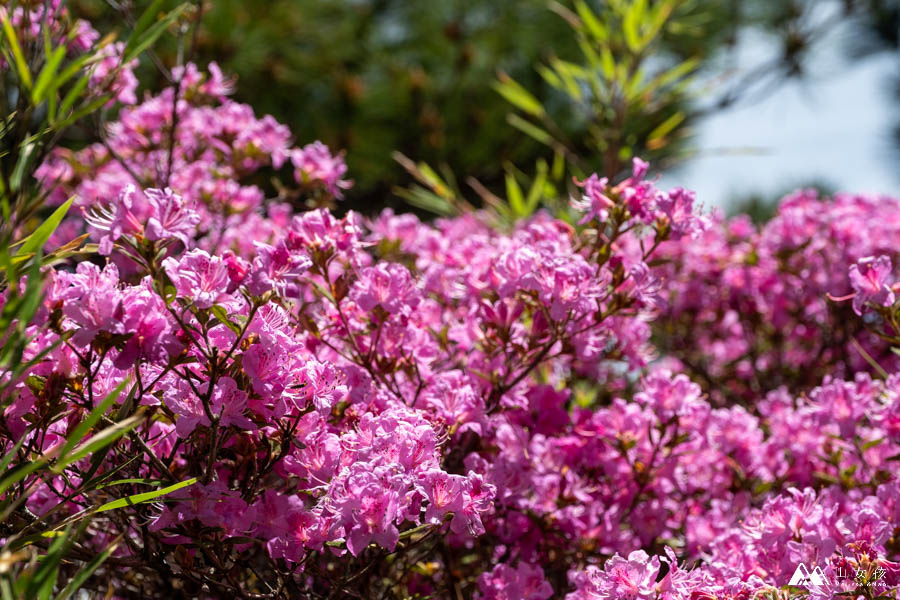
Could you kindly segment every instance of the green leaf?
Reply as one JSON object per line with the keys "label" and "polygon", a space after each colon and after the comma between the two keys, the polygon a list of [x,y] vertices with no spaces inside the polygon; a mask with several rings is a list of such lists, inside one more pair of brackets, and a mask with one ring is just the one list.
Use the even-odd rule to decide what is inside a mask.
{"label": "green leaf", "polygon": [[5,454],[0,462],[0,472],[5,472],[18,452],[20,450],[28,436],[28,432],[26,432],[16,443],[10,451]]}
{"label": "green leaf", "polygon": [[98,484],[94,489],[100,489],[117,485],[134,484],[157,486],[161,485],[165,482],[159,480],[155,480],[143,478],[126,478]]}
{"label": "green leaf", "polygon": [[562,81],[554,71],[543,65],[538,65],[536,68],[541,77],[551,86],[557,89],[562,89],[563,85]]}
{"label": "green leaf", "polygon": [[[24,334],[26,327],[30,324],[31,320],[40,306],[42,296],[43,278],[41,272],[41,254],[39,250],[32,264],[29,272],[25,290],[21,304],[16,315],[20,332]],[[21,355],[16,357],[13,366],[21,361]]]}
{"label": "green leaf", "polygon": [[453,207],[447,200],[420,186],[416,185],[409,189],[399,188],[394,188],[394,193],[413,206],[426,210],[432,213],[444,216],[451,216],[457,213]]}
{"label": "green leaf", "polygon": [[544,191],[547,178],[548,168],[546,161],[540,159],[537,164],[537,173],[526,198],[525,205],[526,211],[528,215],[532,215],[538,206]]}
{"label": "green leaf", "polygon": [[126,380],[122,382],[103,399],[100,404],[93,408],[89,414],[83,419],[68,437],[62,449],[59,454],[60,459],[64,460],[70,451],[86,437],[90,431],[99,421],[109,408],[117,399],[130,381]]}
{"label": "green leaf", "polygon": [[643,50],[644,46],[640,30],[644,19],[644,15],[646,7],[646,0],[635,0],[626,7],[622,25],[627,46],[633,53],[638,54]]}
{"label": "green leaf", "polygon": [[509,114],[506,121],[512,126],[540,142],[551,147],[555,142],[552,136],[544,130],[515,114]]}
{"label": "green leaf", "polygon": [[228,318],[226,310],[221,305],[215,305],[210,308],[211,311],[219,321],[233,331],[236,335],[241,335],[241,327]]}
{"label": "green leaf", "polygon": [[138,37],[144,33],[152,23],[163,4],[164,0],[153,0],[147,8],[138,19],[131,35],[127,41],[124,51],[126,53],[132,49],[138,41]]}
{"label": "green leaf", "polygon": [[57,600],[66,600],[81,588],[81,587],[94,571],[114,552],[121,542],[123,536],[119,535],[101,552],[79,570],[66,585],[57,597]]}
{"label": "green leaf", "polygon": [[181,4],[170,12],[160,20],[147,29],[145,32],[134,35],[128,40],[122,59],[123,63],[127,63],[138,56],[152,45],[171,24],[174,23],[181,14],[187,8],[187,4]]}
{"label": "green leaf", "polygon": [[168,486],[159,490],[137,494],[109,502],[101,506],[94,512],[98,513],[134,505],[153,501],[161,497],[178,490],[192,485],[197,482],[197,478],[191,478],[191,479]]}
{"label": "green leaf", "polygon": [[505,178],[507,198],[515,216],[520,218],[527,216],[524,196],[522,191],[514,176],[510,173],[506,173]]}
{"label": "green leaf", "polygon": [[648,143],[650,143],[663,138],[666,136],[680,124],[684,121],[685,115],[683,112],[679,111],[669,117],[659,125],[652,130],[648,136]]}
{"label": "green leaf", "polygon": [[588,32],[598,41],[606,41],[608,38],[608,33],[606,27],[601,23],[588,5],[582,0],[577,0],[575,7],[578,14],[585,26]]}
{"label": "green leaf", "polygon": [[89,74],[83,75],[69,91],[64,98],[59,108],[58,114],[61,116],[66,114],[76,103],[87,86],[90,80]]}
{"label": "green leaf", "polygon": [[[74,123],[83,117],[88,115],[96,111],[108,103],[110,99],[110,95],[104,95],[83,106],[61,121],[56,124],[57,128],[64,128]],[[63,113],[66,111],[61,108],[59,113]]]}
{"label": "green leaf", "polygon": [[65,46],[60,46],[52,51],[38,76],[32,91],[32,99],[35,105],[39,104],[45,99],[44,95],[51,89],[51,83],[55,87],[55,78],[58,69],[65,55],[66,50]]}
{"label": "green leaf", "polygon": [[53,465],[51,470],[56,473],[62,473],[67,466],[81,459],[98,450],[108,446],[139,425],[144,419],[144,412],[140,410],[135,415],[103,430],[75,448],[71,453]]}
{"label": "green leaf", "polygon": [[697,69],[700,64],[700,59],[694,57],[688,59],[677,65],[667,70],[660,74],[646,86],[645,91],[653,91],[658,88],[663,88],[685,77]]}
{"label": "green leaf", "polygon": [[23,241],[22,245],[17,254],[18,255],[33,253],[43,248],[49,238],[55,231],[73,203],[74,198],[71,198],[59,207],[30,235]]}
{"label": "green leaf", "polygon": [[58,576],[58,567],[68,544],[68,540],[71,534],[71,528],[67,528],[63,535],[56,537],[48,549],[47,553],[40,559],[37,567],[26,587],[26,597],[33,598],[49,599]]}
{"label": "green leaf", "polygon": [[518,108],[534,116],[539,117],[545,114],[544,108],[538,99],[507,75],[501,72],[498,81],[493,82],[492,87],[509,102]]}
{"label": "green leaf", "polygon": [[865,451],[882,443],[887,440],[884,438],[880,438],[878,439],[872,440],[863,444],[861,447],[862,450]]}
{"label": "green leaf", "polygon": [[19,76],[26,88],[32,88],[32,78],[16,35],[11,23],[5,12],[2,21],[2,26],[13,56]]}
{"label": "green leaf", "polygon": [[55,85],[57,88],[63,86],[83,68],[88,62],[97,58],[97,55],[88,54],[84,54],[71,61],[61,72],[55,81]]}

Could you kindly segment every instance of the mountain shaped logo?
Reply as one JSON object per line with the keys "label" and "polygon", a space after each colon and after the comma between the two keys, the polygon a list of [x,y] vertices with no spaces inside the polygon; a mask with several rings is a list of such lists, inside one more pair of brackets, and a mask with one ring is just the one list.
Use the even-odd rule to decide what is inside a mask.
{"label": "mountain shaped logo", "polygon": [[812,571],[808,570],[805,564],[800,563],[789,581],[788,585],[795,586],[800,586],[809,588],[824,585],[826,578],[824,572],[816,565]]}

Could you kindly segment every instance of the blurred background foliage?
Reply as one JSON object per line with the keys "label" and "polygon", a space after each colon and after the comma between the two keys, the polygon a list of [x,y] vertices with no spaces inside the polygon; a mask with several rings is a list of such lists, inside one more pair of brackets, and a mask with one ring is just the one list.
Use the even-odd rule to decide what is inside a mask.
{"label": "blurred background foliage", "polygon": [[[488,193],[509,197],[511,172],[528,191],[555,153],[563,156],[575,176],[596,170],[612,176],[621,173],[631,155],[642,155],[663,169],[689,159],[694,151],[690,135],[702,117],[765,93],[788,78],[804,76],[804,62],[820,37],[841,21],[853,20],[859,28],[858,54],[898,47],[898,0],[842,0],[834,17],[823,24],[812,17],[814,1],[800,0],[548,0],[447,0],[435,3],[400,0],[204,0],[195,59],[202,64],[213,60],[238,77],[237,98],[289,125],[300,143],[320,139],[335,149],[344,149],[356,187],[348,195],[347,207],[370,212],[399,202],[392,190],[410,183],[410,163],[403,169],[394,152],[434,167],[442,186],[453,187],[455,175],[468,182],[465,192],[484,202]],[[123,13],[140,12],[141,0],[70,0],[71,9],[108,31],[123,27]],[[750,28],[764,30],[780,48],[775,59],[738,72],[731,57],[742,32]],[[161,88],[158,74],[147,60],[140,80],[149,88]],[[157,49],[163,63],[173,65],[177,48],[170,40]],[[420,195],[418,206],[428,203],[420,189],[401,191],[400,196]]]}

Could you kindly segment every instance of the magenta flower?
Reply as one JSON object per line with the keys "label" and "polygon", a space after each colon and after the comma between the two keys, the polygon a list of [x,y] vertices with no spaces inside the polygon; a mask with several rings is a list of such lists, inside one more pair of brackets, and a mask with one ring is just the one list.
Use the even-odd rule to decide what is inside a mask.
{"label": "magenta flower", "polygon": [[152,212],[146,226],[146,237],[150,240],[159,240],[169,238],[179,239],[187,249],[192,245],[191,241],[196,226],[201,220],[200,215],[180,196],[175,193],[171,189],[167,188],[163,190],[155,189],[148,189],[144,191]]}
{"label": "magenta flower", "polygon": [[[209,410],[213,417],[218,419],[221,427],[233,426],[247,430],[256,428],[254,424],[243,415],[247,405],[247,394],[238,388],[236,383],[231,377],[223,377],[218,380],[209,401]],[[198,425],[207,427],[212,424],[203,405],[203,400],[194,393],[188,384],[181,382],[177,386],[170,388],[165,397],[166,405],[179,417],[176,421],[176,431],[180,437],[187,438]],[[208,391],[209,384],[207,383],[197,389],[204,396]]]}
{"label": "magenta flower", "polygon": [[893,270],[890,258],[884,254],[876,257],[872,256],[860,259],[856,264],[850,266],[849,275],[851,284],[856,295],[853,300],[853,308],[857,315],[861,315],[864,307],[868,302],[880,306],[891,306],[895,301],[895,296],[891,282]]}
{"label": "magenta flower", "polygon": [[353,182],[343,179],[348,169],[341,155],[333,156],[327,146],[321,142],[317,141],[292,152],[290,157],[295,169],[295,178],[300,183],[320,182],[336,198],[342,198],[342,191],[351,187]]}
{"label": "magenta flower", "polygon": [[115,242],[124,235],[143,234],[144,228],[140,221],[131,211],[134,201],[135,187],[130,184],[125,186],[110,208],[96,207],[91,212],[85,212],[84,218],[89,227],[101,233],[98,251],[101,255],[107,256],[111,254]]}
{"label": "magenta flower", "polygon": [[586,600],[590,599],[617,600],[651,600],[657,598],[656,578],[660,568],[659,558],[655,556],[651,558],[642,550],[637,550],[630,553],[626,559],[617,554],[606,561],[603,570],[592,567],[586,569],[583,576],[576,578],[577,591],[567,596],[567,600]]}
{"label": "magenta flower", "polygon": [[359,306],[363,310],[369,312],[379,307],[389,314],[401,313],[408,314],[414,310],[421,300],[419,292],[408,269],[400,264],[388,263],[364,269],[349,295]]}
{"label": "magenta flower", "polygon": [[677,241],[684,237],[695,238],[708,228],[710,224],[708,218],[695,214],[694,209],[695,196],[692,191],[677,188],[666,193],[658,193],[656,199],[657,214],[664,215],[671,230],[670,239]]}
{"label": "magenta flower", "polygon": [[212,307],[223,297],[227,297],[227,290],[231,282],[228,265],[222,258],[211,256],[203,250],[195,249],[183,255],[179,260],[169,257],[163,261],[162,266],[175,286],[178,296],[192,301],[199,308],[204,309]]}
{"label": "magenta flower", "polygon": [[121,293],[118,288],[119,278],[118,270],[114,264],[106,265],[102,271],[94,264],[83,262],[78,265],[75,273],[69,277],[69,288],[62,292],[63,312],[78,328],[71,341],[78,346],[87,346],[99,332],[120,333],[122,329],[115,313],[120,303]]}
{"label": "magenta flower", "polygon": [[312,406],[317,410],[325,414],[329,413],[334,404],[347,393],[347,388],[343,384],[343,374],[330,363],[323,363],[311,358],[301,366],[292,370],[282,396],[282,401],[276,410],[276,414],[286,414],[304,410],[308,406]]}
{"label": "magenta flower", "polygon": [[117,368],[127,369],[139,361],[147,361],[161,363],[167,362],[169,358],[182,350],[183,346],[176,336],[165,309],[165,304],[161,297],[153,291],[149,276],[142,281],[141,285],[125,290],[116,312],[116,317],[120,324],[120,333],[131,334],[113,363]]}
{"label": "magenta flower", "polygon": [[440,524],[447,513],[459,511],[463,508],[463,485],[466,480],[463,476],[449,474],[441,470],[435,469],[424,474],[423,493],[428,502],[424,518],[426,523]]}
{"label": "magenta flower", "polygon": [[275,247],[254,241],[257,253],[252,269],[248,284],[248,290],[255,295],[261,295],[271,290],[287,297],[296,297],[299,293],[300,277],[312,266],[312,262],[304,252],[289,250],[284,242],[279,242]]}
{"label": "magenta flower", "polygon": [[543,570],[538,566],[521,561],[515,569],[505,564],[498,564],[490,572],[486,572],[480,576],[478,581],[479,591],[474,597],[478,600],[547,600],[553,596],[553,590],[550,584],[546,581]]}
{"label": "magenta flower", "polygon": [[337,502],[346,532],[347,549],[356,557],[373,541],[390,551],[395,548],[399,538],[399,532],[395,523],[398,516],[399,498],[397,493],[384,485],[372,472],[361,471],[351,476],[347,484],[349,494]]}
{"label": "magenta flower", "polygon": [[608,219],[608,210],[616,204],[612,201],[607,194],[608,179],[605,177],[601,178],[596,174],[592,174],[586,179],[582,181],[575,180],[575,184],[584,189],[584,195],[582,199],[578,200],[572,200],[572,206],[577,210],[586,214],[578,224],[587,223],[595,218],[602,223]]}

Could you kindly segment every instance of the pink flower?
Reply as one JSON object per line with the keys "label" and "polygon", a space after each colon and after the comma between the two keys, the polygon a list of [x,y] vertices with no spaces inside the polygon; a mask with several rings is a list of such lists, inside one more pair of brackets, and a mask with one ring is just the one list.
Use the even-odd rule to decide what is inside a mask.
{"label": "pink flower", "polygon": [[553,589],[545,579],[543,570],[538,566],[521,561],[515,569],[505,564],[498,564],[489,572],[483,573],[478,580],[479,591],[474,597],[479,600],[548,600],[553,594]]}
{"label": "pink flower", "polygon": [[126,234],[136,234],[143,233],[144,227],[131,210],[134,201],[135,187],[130,184],[123,188],[111,208],[96,207],[90,212],[86,212],[84,218],[89,227],[101,232],[101,236],[98,251],[102,255],[107,256],[111,254],[114,242]]}
{"label": "pink flower", "polygon": [[125,290],[116,313],[116,318],[121,323],[120,332],[130,335],[123,348],[114,361],[116,367],[122,369],[129,368],[139,361],[148,361],[156,363],[165,363],[172,356],[181,351],[183,346],[176,337],[165,309],[165,304],[161,297],[154,291],[148,275],[139,285]]}
{"label": "pink flower", "polygon": [[146,226],[146,237],[150,240],[159,240],[169,238],[175,238],[181,241],[187,249],[191,246],[191,239],[195,231],[195,227],[201,220],[200,215],[180,196],[175,193],[171,189],[167,188],[163,190],[155,189],[148,189],[144,191],[152,211]]}
{"label": "pink flower", "polygon": [[694,214],[694,207],[695,197],[692,191],[677,188],[665,193],[659,193],[656,199],[657,213],[665,216],[670,228],[670,239],[677,241],[684,237],[695,238],[708,228],[710,224],[707,218]]}
{"label": "pink flower", "polygon": [[588,222],[595,218],[602,223],[608,219],[608,210],[616,204],[607,194],[608,179],[605,177],[601,178],[596,174],[592,174],[586,179],[582,181],[575,180],[575,184],[580,187],[584,188],[584,197],[580,200],[573,200],[572,205],[575,209],[585,213],[579,224],[583,224]]}
{"label": "pink flower", "polygon": [[289,250],[284,242],[279,242],[275,247],[254,241],[257,253],[248,285],[248,290],[255,295],[261,295],[271,290],[287,297],[297,297],[299,293],[300,276],[308,270],[312,263],[308,256],[302,252]]}
{"label": "pink flower", "polygon": [[333,156],[327,146],[321,142],[317,141],[292,152],[290,156],[295,169],[295,178],[299,183],[320,182],[334,197],[342,198],[342,190],[352,187],[352,182],[342,178],[348,169],[341,155]]}
{"label": "pink flower", "polygon": [[348,550],[356,557],[373,541],[390,551],[393,551],[399,539],[399,532],[394,522],[398,516],[399,500],[397,493],[376,480],[371,473],[360,473],[350,479],[350,494],[339,501],[339,505],[347,533],[346,540]]}
{"label": "pink flower", "polygon": [[63,313],[77,325],[78,329],[72,337],[72,342],[80,347],[90,343],[97,333],[104,331],[111,333],[118,333],[122,331],[115,311],[119,306],[121,294],[118,288],[119,278],[118,270],[114,264],[106,265],[102,271],[96,265],[86,262],[78,263],[75,274],[69,277],[69,288],[62,293],[63,305]]}
{"label": "pink flower", "polygon": [[330,363],[323,363],[313,359],[309,359],[303,365],[292,370],[282,396],[282,401],[275,415],[284,414],[305,410],[307,406],[312,406],[322,413],[327,414],[338,400],[347,393],[347,388],[343,383],[344,379],[343,374]]}
{"label": "pink flower", "polygon": [[617,554],[606,561],[603,571],[591,566],[585,572],[585,576],[576,578],[577,591],[567,596],[568,600],[596,599],[601,600],[651,600],[657,597],[656,578],[660,568],[659,558],[655,556],[651,558],[642,550],[637,550],[630,553],[626,560]]}
{"label": "pink flower", "polygon": [[348,295],[359,305],[362,310],[369,312],[378,307],[390,314],[402,312],[407,315],[420,303],[420,293],[416,286],[408,269],[401,265],[394,263],[387,263],[364,269]]}
{"label": "pink flower", "polygon": [[167,274],[174,284],[179,297],[190,299],[200,309],[210,308],[219,301],[220,297],[225,296],[230,282],[228,268],[224,260],[219,257],[213,257],[203,250],[195,249],[183,255],[179,260],[169,257],[164,260],[162,265]]}
{"label": "pink flower", "polygon": [[[231,377],[223,377],[218,380],[209,400],[209,410],[213,417],[218,419],[221,427],[235,426],[241,429],[256,429],[255,425],[243,415],[247,405],[247,394],[238,388],[236,383]],[[170,388],[165,396],[166,405],[179,417],[176,422],[176,431],[180,437],[187,438],[198,425],[209,427],[211,422],[203,405],[203,400],[195,395],[188,383],[180,382],[177,386]],[[197,387],[202,396],[208,392],[209,384],[205,383]]]}
{"label": "pink flower", "polygon": [[452,475],[438,469],[434,469],[427,472],[424,476],[424,480],[422,484],[424,495],[429,502],[424,518],[427,523],[440,524],[447,513],[459,511],[463,508],[463,485],[467,478],[457,475]]}
{"label": "pink flower", "polygon": [[853,300],[853,308],[857,315],[861,315],[865,305],[870,302],[879,306],[891,306],[895,301],[895,296],[891,282],[893,272],[890,258],[884,254],[876,257],[872,256],[861,259],[855,264],[850,266],[849,275],[851,283],[856,295]]}

